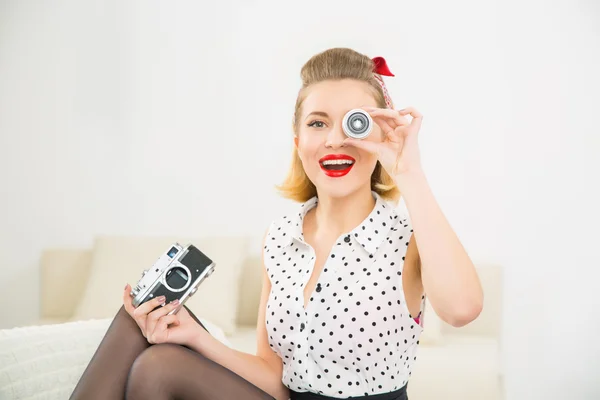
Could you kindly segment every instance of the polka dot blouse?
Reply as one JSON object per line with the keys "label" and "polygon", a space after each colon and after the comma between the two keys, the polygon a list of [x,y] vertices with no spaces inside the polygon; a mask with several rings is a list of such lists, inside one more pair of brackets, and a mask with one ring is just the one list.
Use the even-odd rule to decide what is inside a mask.
{"label": "polka dot blouse", "polygon": [[[272,222],[267,233],[264,251],[265,266],[272,285],[267,305],[266,324],[270,346],[283,360],[282,382],[289,388],[298,392],[311,392],[339,398],[370,395],[389,392],[399,389],[407,383],[415,360],[419,337],[422,330],[420,315],[412,317],[407,308],[403,292],[401,275],[412,228],[408,216],[401,215],[376,193],[372,191],[377,203],[368,217],[352,231],[340,236],[334,244],[306,308],[304,308],[304,289],[312,274],[315,261],[315,251],[303,240],[303,217],[319,201],[315,197],[302,204],[298,212]],[[425,301],[424,297],[421,302],[421,312]]]}

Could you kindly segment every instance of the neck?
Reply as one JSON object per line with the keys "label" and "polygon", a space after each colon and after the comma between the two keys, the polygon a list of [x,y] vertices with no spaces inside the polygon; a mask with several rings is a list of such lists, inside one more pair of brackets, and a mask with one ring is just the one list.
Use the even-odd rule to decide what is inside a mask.
{"label": "neck", "polygon": [[371,213],[375,205],[376,201],[371,192],[370,185],[363,189],[361,189],[345,197],[333,197],[319,195],[314,217],[317,230],[327,234],[327,236],[332,235],[336,237],[355,228]]}

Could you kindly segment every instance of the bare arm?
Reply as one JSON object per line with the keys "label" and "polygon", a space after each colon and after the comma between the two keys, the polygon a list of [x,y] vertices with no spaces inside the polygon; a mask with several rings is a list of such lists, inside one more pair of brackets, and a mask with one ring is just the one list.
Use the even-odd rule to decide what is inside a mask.
{"label": "bare arm", "polygon": [[414,235],[418,249],[418,254],[421,262],[420,275],[424,290],[437,314],[447,323],[456,327],[466,325],[477,317],[481,311],[483,303],[483,293],[475,267],[441,210],[433,195],[424,175],[419,171],[409,176],[405,176],[396,180],[402,188],[405,202],[413,223]]}
{"label": "bare arm", "polygon": [[201,335],[191,347],[208,358],[229,369],[269,394],[278,400],[289,400],[289,392],[287,388],[282,382],[283,363],[280,357],[272,351],[269,345],[265,322],[266,305],[271,288],[271,284],[266,271],[263,259],[263,281],[257,326],[257,354],[253,355],[230,348],[210,335]]}

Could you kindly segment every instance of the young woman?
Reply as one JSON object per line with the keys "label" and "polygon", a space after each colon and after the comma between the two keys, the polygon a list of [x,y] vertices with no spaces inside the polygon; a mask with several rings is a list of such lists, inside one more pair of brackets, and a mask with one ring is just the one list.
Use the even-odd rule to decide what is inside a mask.
{"label": "young woman", "polygon": [[[74,391],[71,399],[279,399],[312,399],[367,398],[385,400],[407,400],[406,388],[414,365],[424,318],[425,293],[438,316],[457,328],[475,319],[481,311],[483,294],[474,266],[435,200],[421,166],[417,139],[423,116],[413,108],[395,110],[381,77],[390,74],[383,58],[373,59],[347,48],[333,48],[313,56],[301,69],[302,85],[295,107],[293,160],[287,179],[279,188],[283,195],[300,203],[297,212],[272,221],[265,235],[263,253],[263,290],[259,309],[257,355],[251,355],[229,348],[211,336],[187,308],[170,317],[166,315],[177,304],[169,304],[154,311],[161,299],[132,308],[129,284],[124,289],[124,303]],[[353,109],[363,109],[375,121],[371,134],[362,139],[351,138],[343,131],[344,116]],[[403,195],[409,215],[398,214],[394,206]]]}

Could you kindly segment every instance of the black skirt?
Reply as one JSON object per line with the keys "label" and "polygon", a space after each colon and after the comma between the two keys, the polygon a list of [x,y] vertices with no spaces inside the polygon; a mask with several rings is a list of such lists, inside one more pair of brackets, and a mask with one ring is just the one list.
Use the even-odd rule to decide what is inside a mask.
{"label": "black skirt", "polygon": [[[393,392],[364,396],[352,397],[346,397],[343,399],[368,400],[408,400],[407,393],[407,384],[404,387],[400,389]],[[290,400],[338,400],[342,398],[326,396],[310,392],[296,392],[290,389]]]}

